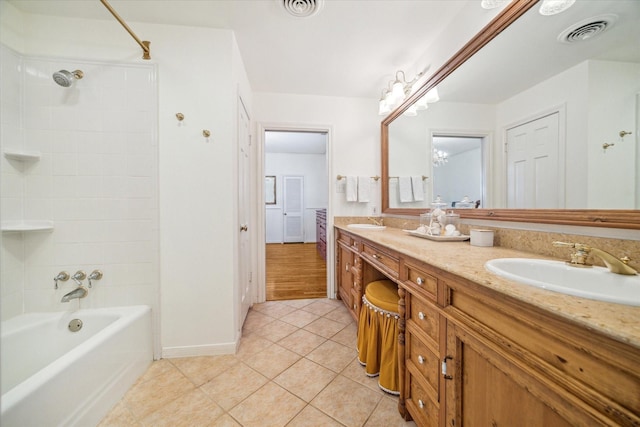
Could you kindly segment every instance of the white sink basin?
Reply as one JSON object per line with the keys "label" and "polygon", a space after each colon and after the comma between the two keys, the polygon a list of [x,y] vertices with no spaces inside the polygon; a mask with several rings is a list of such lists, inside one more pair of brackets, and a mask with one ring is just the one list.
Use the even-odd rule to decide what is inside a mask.
{"label": "white sink basin", "polygon": [[505,278],[524,284],[557,292],[581,297],[596,300],[635,306],[640,306],[640,275],[623,275],[612,273],[603,267],[580,268],[570,266],[561,261],[544,260],[520,258],[503,258],[488,261],[484,266],[488,271]]}
{"label": "white sink basin", "polygon": [[383,226],[379,225],[364,223],[361,223],[357,224],[348,224],[348,228],[358,229],[375,230],[382,230],[386,229],[386,226],[382,225]]}

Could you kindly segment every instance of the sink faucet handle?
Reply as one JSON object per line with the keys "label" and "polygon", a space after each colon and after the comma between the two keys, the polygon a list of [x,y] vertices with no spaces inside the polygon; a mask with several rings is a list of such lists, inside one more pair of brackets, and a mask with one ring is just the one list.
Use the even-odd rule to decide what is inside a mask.
{"label": "sink faucet handle", "polygon": [[81,281],[85,279],[87,277],[85,272],[81,270],[78,270],[71,278],[75,281],[78,286],[80,286],[82,285]]}
{"label": "sink faucet handle", "polygon": [[103,277],[103,273],[99,270],[95,269],[97,270],[92,271],[88,277],[88,287],[91,288],[92,288],[92,280],[99,280]]}
{"label": "sink faucet handle", "polygon": [[58,281],[67,281],[70,277],[69,273],[65,271],[61,271],[54,277],[55,289],[58,289]]}
{"label": "sink faucet handle", "polygon": [[587,259],[589,255],[591,248],[583,244],[577,243],[570,243],[555,241],[551,243],[555,247],[566,247],[575,249],[577,250],[570,255],[571,260],[566,263],[577,266],[582,266],[586,267],[591,265],[587,263]]}

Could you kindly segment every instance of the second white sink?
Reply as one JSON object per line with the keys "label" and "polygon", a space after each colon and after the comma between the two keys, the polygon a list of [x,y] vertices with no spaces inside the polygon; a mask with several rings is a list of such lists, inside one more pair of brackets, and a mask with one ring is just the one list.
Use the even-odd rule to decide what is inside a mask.
{"label": "second white sink", "polygon": [[489,271],[500,276],[520,283],[570,295],[596,300],[635,306],[640,306],[640,275],[631,276],[612,273],[602,267],[580,268],[570,266],[561,261],[544,260],[520,258],[502,258],[488,261],[484,267]]}
{"label": "second white sink", "polygon": [[356,229],[377,230],[382,230],[386,229],[386,226],[382,225],[378,225],[365,223],[359,223],[355,224],[348,224],[347,227],[350,228]]}

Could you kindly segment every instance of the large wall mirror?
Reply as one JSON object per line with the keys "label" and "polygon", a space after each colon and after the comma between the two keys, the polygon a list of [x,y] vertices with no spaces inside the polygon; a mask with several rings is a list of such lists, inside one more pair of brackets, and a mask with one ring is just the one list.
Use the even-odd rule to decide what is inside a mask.
{"label": "large wall mirror", "polygon": [[[417,215],[427,210],[430,202],[438,196],[453,207],[466,196],[479,208],[458,210],[462,217],[516,221],[584,225],[640,229],[640,51],[640,2],[633,0],[580,1],[559,15],[543,16],[534,1],[513,1],[482,31],[455,55],[403,104],[382,121],[382,207],[385,214]],[[417,182],[412,199],[402,188]]]}

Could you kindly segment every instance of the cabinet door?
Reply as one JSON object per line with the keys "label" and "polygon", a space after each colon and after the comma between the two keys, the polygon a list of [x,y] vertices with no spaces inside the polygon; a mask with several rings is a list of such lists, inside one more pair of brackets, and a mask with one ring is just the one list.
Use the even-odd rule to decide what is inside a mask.
{"label": "cabinet door", "polygon": [[[478,338],[458,327],[449,321],[447,325],[447,359],[442,368],[444,376],[446,368],[446,425],[450,427],[471,427],[475,426],[506,427],[514,426],[525,427],[565,427],[580,425],[592,425],[593,420],[584,420],[579,413],[571,415],[570,404],[549,393],[545,395],[544,387],[537,381],[533,372],[527,372],[498,352],[486,345]],[[570,421],[562,417],[559,413],[569,414]]]}
{"label": "cabinet door", "polygon": [[336,275],[338,280],[338,289],[340,298],[344,301],[348,308],[350,306],[350,298],[351,300],[350,291],[353,284],[352,265],[353,267],[354,256],[353,252],[341,244],[338,244],[338,264],[337,266],[338,270]]}

